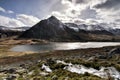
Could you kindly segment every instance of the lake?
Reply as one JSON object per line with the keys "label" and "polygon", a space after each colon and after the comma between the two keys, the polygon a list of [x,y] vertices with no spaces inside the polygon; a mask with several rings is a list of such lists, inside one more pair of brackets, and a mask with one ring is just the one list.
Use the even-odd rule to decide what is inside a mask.
{"label": "lake", "polygon": [[26,45],[18,45],[10,49],[11,51],[22,52],[30,51],[35,52],[49,51],[58,50],[69,50],[80,49],[93,48],[97,48],[109,46],[115,46],[120,45],[120,43],[118,42],[51,42],[53,43],[44,44],[40,44]]}

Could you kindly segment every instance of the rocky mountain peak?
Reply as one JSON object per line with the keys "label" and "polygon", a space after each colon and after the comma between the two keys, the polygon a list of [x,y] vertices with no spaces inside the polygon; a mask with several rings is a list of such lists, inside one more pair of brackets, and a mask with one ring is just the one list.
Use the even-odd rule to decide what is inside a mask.
{"label": "rocky mountain peak", "polygon": [[54,16],[52,16],[47,19],[51,20],[59,20]]}
{"label": "rocky mountain peak", "polygon": [[54,16],[52,16],[48,18],[47,21],[49,23],[58,24],[62,22]]}

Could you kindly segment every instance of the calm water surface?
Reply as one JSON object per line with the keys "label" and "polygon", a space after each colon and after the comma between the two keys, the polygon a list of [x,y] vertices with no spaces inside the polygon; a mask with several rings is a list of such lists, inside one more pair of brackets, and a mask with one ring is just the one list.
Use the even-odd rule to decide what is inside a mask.
{"label": "calm water surface", "polygon": [[12,48],[11,51],[22,52],[28,51],[37,52],[46,51],[61,50],[70,50],[79,49],[92,48],[96,48],[108,46],[115,46],[120,45],[120,43],[118,42],[68,42],[70,43],[66,42],[60,42],[58,43],[53,43],[45,44],[41,44],[27,45],[18,45]]}

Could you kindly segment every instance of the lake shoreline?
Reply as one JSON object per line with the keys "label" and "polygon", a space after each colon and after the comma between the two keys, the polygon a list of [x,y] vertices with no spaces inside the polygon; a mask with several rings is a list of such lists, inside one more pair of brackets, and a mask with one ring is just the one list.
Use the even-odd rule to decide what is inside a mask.
{"label": "lake shoreline", "polygon": [[109,47],[94,48],[83,49],[69,50],[63,50],[49,51],[38,53],[27,54],[20,56],[9,56],[1,58],[0,57],[0,62],[1,66],[3,64],[10,64],[16,62],[23,61],[27,60],[26,61],[30,59],[31,60],[36,60],[37,58],[41,59],[52,58],[60,58],[58,59],[62,58],[73,57],[79,56],[78,57],[81,55],[88,55],[90,57],[91,55],[91,57],[96,55],[96,53],[97,53],[101,55],[107,55],[107,54],[111,49],[115,48],[119,48],[120,46],[107,46]]}

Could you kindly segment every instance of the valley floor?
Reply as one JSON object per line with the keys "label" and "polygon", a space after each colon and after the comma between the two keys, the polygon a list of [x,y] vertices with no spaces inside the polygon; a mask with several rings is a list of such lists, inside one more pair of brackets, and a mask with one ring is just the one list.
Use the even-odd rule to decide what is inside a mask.
{"label": "valley floor", "polygon": [[[112,49],[116,48],[120,48],[120,46],[107,47],[99,48],[74,50],[71,50],[49,51],[43,53],[25,52],[14,52],[10,51],[10,48],[16,45],[25,44],[35,44],[40,43],[38,44],[47,43],[47,41],[35,40],[19,40],[12,38],[7,38],[5,39],[1,39],[0,42],[0,80],[41,80],[116,80],[114,79],[119,80],[120,78],[120,57],[119,55],[115,55],[110,58],[108,58],[108,54]],[[107,74],[107,77],[102,77],[89,73],[91,72],[86,72],[83,74],[79,74],[75,71],[71,72],[73,71],[69,70],[70,67],[68,67],[69,65],[64,64],[67,63],[72,64],[71,70],[72,69],[81,70],[80,65],[84,66],[86,70],[87,68],[92,68],[98,71],[102,68],[100,67],[106,67],[106,69],[104,69],[105,74]],[[111,68],[111,66],[113,71],[118,71],[114,73],[109,73],[109,69],[107,68]],[[60,61],[64,61],[61,63],[57,63],[58,59]],[[79,67],[74,66],[76,65],[79,65]],[[102,73],[101,76],[104,76]]]}

